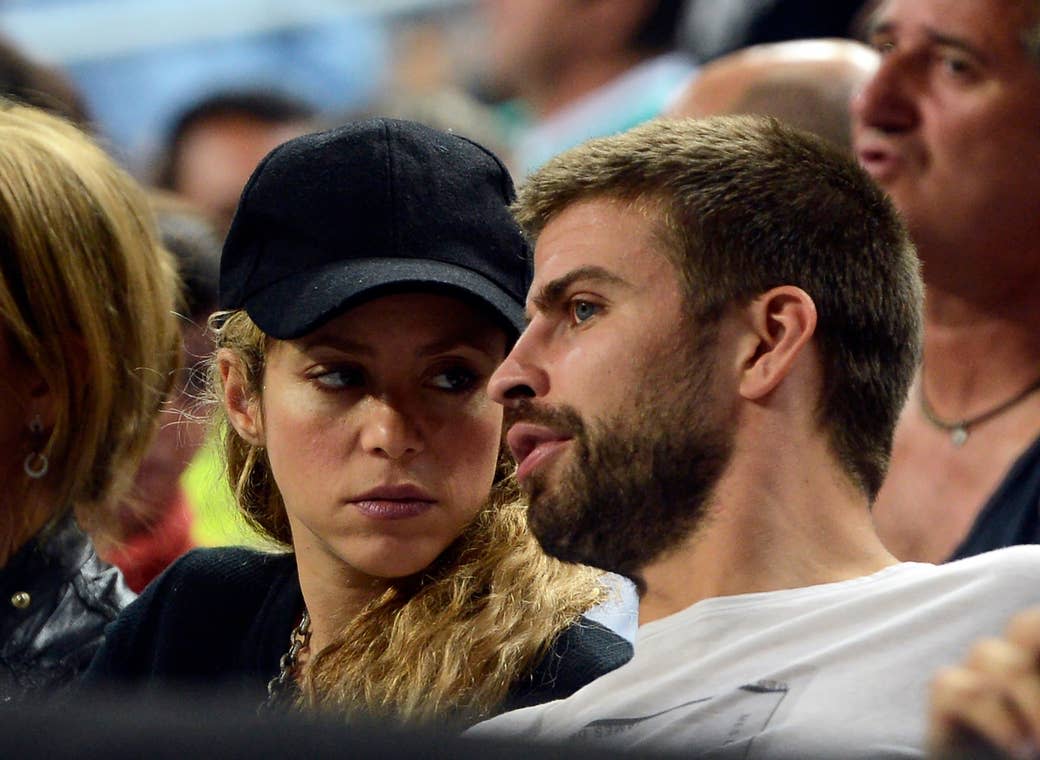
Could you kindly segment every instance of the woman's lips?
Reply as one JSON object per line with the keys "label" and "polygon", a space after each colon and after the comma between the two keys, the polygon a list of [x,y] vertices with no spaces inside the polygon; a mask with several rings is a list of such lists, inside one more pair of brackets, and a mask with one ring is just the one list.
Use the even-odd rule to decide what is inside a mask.
{"label": "woman's lips", "polygon": [[356,509],[362,514],[373,519],[388,520],[394,520],[405,519],[418,516],[430,510],[436,502],[417,500],[372,500],[354,501],[353,503]]}
{"label": "woman's lips", "polygon": [[436,504],[436,500],[424,490],[415,485],[388,485],[372,489],[349,500],[360,513],[371,518],[388,520],[405,519],[423,514],[428,511]]}

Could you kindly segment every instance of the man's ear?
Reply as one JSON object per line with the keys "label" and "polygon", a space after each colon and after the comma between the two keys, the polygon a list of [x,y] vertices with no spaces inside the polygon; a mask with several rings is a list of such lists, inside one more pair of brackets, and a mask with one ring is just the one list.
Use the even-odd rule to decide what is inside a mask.
{"label": "man's ear", "polygon": [[216,359],[222,382],[224,408],[230,422],[240,436],[253,446],[264,446],[264,436],[260,403],[257,395],[249,384],[241,358],[229,349],[219,349],[216,355]]}
{"label": "man's ear", "polygon": [[752,301],[744,310],[745,325],[748,329],[747,349],[740,380],[740,394],[750,400],[760,399],[772,392],[791,371],[815,332],[817,313],[813,299],[803,290],[794,286],[779,286],[768,291]]}

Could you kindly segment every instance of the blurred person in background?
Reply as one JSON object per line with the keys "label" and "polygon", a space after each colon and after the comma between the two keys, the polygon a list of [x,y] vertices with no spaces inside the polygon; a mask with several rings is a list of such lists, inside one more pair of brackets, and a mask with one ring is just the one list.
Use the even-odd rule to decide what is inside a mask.
{"label": "blurred person in background", "polygon": [[0,37],[0,95],[21,103],[37,107],[66,119],[82,129],[89,131],[91,127],[91,115],[84,99],[70,79],[59,69],[36,61],[8,39]]}
{"label": "blurred person in background", "polygon": [[[152,191],[150,199],[163,245],[174,255],[183,284],[184,308],[179,321],[183,341],[182,364],[174,389],[161,410],[158,434],[137,472],[133,489],[120,507],[119,520],[122,528],[118,542],[96,541],[103,558],[120,568],[130,588],[138,593],[170,563],[193,546],[223,543],[255,543],[251,533],[238,523],[233,498],[226,485],[216,446],[203,450],[208,428],[203,365],[213,351],[206,320],[216,310],[221,242],[207,216],[179,197],[160,191]],[[185,475],[190,465],[193,475]]]}
{"label": "blurred person in background", "polygon": [[675,47],[684,8],[682,0],[479,0],[478,7],[485,27],[481,90],[491,100],[516,99],[525,109],[530,123],[520,128],[512,149],[519,174],[527,173],[557,153],[591,137],[622,131],[659,114],[694,67]]}
{"label": "blurred person in background", "polygon": [[904,216],[922,259],[927,288],[924,361],[897,429],[890,471],[874,510],[877,527],[890,550],[902,559],[942,562],[1013,544],[1040,542],[1040,299],[1035,288],[1040,276],[1040,3],[1036,0],[884,0],[869,18],[869,41],[881,54],[880,68],[854,103],[854,141],[859,161],[889,195]]}
{"label": "blurred person in background", "polygon": [[243,187],[262,157],[278,145],[311,129],[316,111],[306,103],[281,93],[255,90],[219,92],[206,97],[188,108],[175,118],[168,132],[157,167],[155,183],[158,187],[177,193],[211,215],[222,238],[229,225]]}
{"label": "blurred person in background", "polygon": [[179,355],[179,335],[174,314],[178,283],[174,264],[160,244],[144,194],[104,152],[70,124],[36,109],[5,102],[0,103],[0,379],[0,431],[5,445],[4,501],[0,516],[0,701],[9,701],[63,686],[84,669],[100,644],[104,628],[132,598],[117,569],[101,561],[81,527],[104,531],[115,503],[128,489],[137,465],[152,440],[161,403],[172,386]]}
{"label": "blurred person in background", "polygon": [[878,55],[871,48],[857,41],[840,39],[805,39],[753,46],[721,57],[704,66],[683,89],[665,115],[676,118],[734,114],[754,114],[772,116],[792,126],[811,132],[848,151],[852,151],[849,106],[852,98],[872,76],[878,66]]}

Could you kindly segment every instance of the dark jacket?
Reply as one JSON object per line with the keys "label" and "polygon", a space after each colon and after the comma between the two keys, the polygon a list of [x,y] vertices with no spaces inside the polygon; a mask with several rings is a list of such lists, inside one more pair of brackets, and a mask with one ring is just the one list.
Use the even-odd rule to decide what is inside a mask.
{"label": "dark jacket", "polygon": [[104,629],[134,597],[117,569],[99,559],[90,540],[69,516],[22,547],[0,572],[0,702],[22,701],[65,686],[84,670],[101,644]]}
{"label": "dark jacket", "polygon": [[[267,554],[243,548],[193,550],[169,567],[109,628],[105,641],[85,677],[89,686],[220,688],[241,697],[243,690],[260,704],[266,697],[266,683],[278,673],[280,657],[287,651],[290,633],[304,605],[293,554]],[[502,709],[511,709],[566,697],[592,680],[620,666],[632,656],[631,644],[600,624],[582,618],[559,636],[546,656],[512,688]]]}

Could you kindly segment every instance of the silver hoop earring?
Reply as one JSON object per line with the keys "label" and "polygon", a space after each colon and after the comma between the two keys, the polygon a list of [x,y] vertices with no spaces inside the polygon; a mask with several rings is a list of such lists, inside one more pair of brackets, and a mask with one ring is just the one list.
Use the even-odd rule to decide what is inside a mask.
{"label": "silver hoop earring", "polygon": [[24,461],[23,466],[28,477],[38,480],[44,477],[48,471],[49,465],[48,457],[44,453],[30,452]]}

